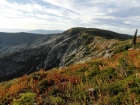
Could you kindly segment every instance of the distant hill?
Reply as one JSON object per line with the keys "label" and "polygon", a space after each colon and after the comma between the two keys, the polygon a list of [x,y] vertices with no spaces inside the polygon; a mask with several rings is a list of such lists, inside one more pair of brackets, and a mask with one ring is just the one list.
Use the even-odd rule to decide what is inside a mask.
{"label": "distant hill", "polygon": [[31,41],[36,40],[36,39],[44,37],[46,35],[39,34],[35,34],[22,32],[18,33],[10,33],[0,32],[0,49],[3,48],[11,46],[13,46],[17,45]]}
{"label": "distant hill", "polygon": [[42,34],[51,34],[62,33],[64,31],[60,30],[31,30],[33,31],[28,31],[29,33]]}

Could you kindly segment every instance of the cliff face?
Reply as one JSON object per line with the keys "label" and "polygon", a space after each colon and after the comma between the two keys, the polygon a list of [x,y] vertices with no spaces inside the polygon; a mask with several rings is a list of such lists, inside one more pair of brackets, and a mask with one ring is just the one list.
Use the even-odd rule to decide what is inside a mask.
{"label": "cliff face", "polygon": [[73,28],[71,29],[66,31],[61,34],[57,34],[52,36],[53,37],[43,37],[39,39],[26,43],[25,43],[11,47],[8,47],[0,50],[0,81],[15,78],[21,76],[25,74],[28,74],[38,70],[41,68],[48,70],[55,67],[62,67],[73,64],[87,61],[88,60],[97,57],[103,56],[107,51],[106,49],[110,49],[114,43],[115,43],[119,40],[123,40],[131,38],[130,36],[124,35],[109,31],[96,29],[78,28]]}

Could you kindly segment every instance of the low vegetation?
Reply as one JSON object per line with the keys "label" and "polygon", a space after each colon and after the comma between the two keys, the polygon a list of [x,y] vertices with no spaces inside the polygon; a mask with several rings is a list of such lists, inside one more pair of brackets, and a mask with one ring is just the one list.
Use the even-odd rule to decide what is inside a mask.
{"label": "low vegetation", "polygon": [[0,105],[9,105],[7,104],[16,105],[34,105],[32,104],[40,105],[44,105],[48,104],[55,105],[87,105],[90,103],[94,105],[98,104],[103,105],[138,105],[140,102],[140,76],[139,71],[140,73],[140,66],[139,68],[140,62],[140,49],[132,49],[134,50],[120,52],[120,53],[116,54],[111,58],[106,59],[102,58],[97,58],[90,61],[86,63],[68,66],[68,67],[59,68],[55,68],[49,71],[46,71],[42,69],[38,72],[36,72],[30,75],[24,75],[23,77],[19,78],[13,80],[0,83]]}
{"label": "low vegetation", "polygon": [[92,59],[88,62],[69,66],[60,68],[55,68],[51,70],[47,71],[42,69],[29,75],[25,75],[20,78],[17,78],[9,81],[1,82],[0,85],[0,105],[139,105],[140,103],[140,52],[139,45],[138,43],[133,47],[132,45],[129,50],[124,48],[120,50],[117,50],[115,54],[110,58],[106,58],[101,57]]}

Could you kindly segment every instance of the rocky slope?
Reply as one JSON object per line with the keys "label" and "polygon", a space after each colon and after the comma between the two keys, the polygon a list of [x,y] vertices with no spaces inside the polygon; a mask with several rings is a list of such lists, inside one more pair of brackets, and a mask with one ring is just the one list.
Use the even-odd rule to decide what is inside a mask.
{"label": "rocky slope", "polygon": [[[28,104],[33,105],[33,104],[40,105],[140,105],[140,65],[139,67],[140,61],[140,38],[137,38],[137,42],[134,48],[133,44],[131,49],[116,53],[110,58],[106,59],[102,58],[94,58],[84,63],[68,66],[64,68],[54,68],[48,71],[42,69],[29,75],[25,75],[19,78],[4,82],[0,82],[0,105],[24,105]],[[124,43],[129,46],[129,40],[126,41],[118,41],[120,46]]]}
{"label": "rocky slope", "polygon": [[125,40],[131,38],[131,36],[120,34],[113,32],[110,31],[91,28],[72,28],[60,34],[53,35],[52,37],[44,37],[31,42],[26,43],[7,48],[0,50],[0,57],[1,55],[0,62],[0,81],[6,80],[21,76],[25,74],[29,74],[40,69],[41,68],[48,70],[55,67],[62,67],[73,64],[78,63],[84,62],[88,60],[93,58],[102,56],[109,57],[111,56],[111,53],[109,53],[110,49],[112,49],[114,44],[120,40]]}

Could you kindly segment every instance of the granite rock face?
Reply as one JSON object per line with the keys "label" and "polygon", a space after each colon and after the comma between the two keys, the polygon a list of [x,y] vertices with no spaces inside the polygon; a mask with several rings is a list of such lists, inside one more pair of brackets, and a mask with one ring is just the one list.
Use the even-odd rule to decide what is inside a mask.
{"label": "granite rock face", "polygon": [[97,29],[93,29],[89,28],[90,29],[84,28],[73,28],[66,31],[61,34],[57,34],[53,35],[50,37],[43,37],[36,40],[18,45],[12,47],[8,47],[0,50],[0,81],[6,80],[14,78],[21,76],[25,74],[29,74],[38,70],[43,67],[46,71],[55,67],[62,67],[73,64],[85,62],[93,58],[102,56],[105,54],[106,50],[110,48],[116,41],[121,40],[129,39],[131,37],[126,35],[125,39],[124,36],[120,37],[116,36],[117,35],[121,35],[114,32],[106,31]]}

